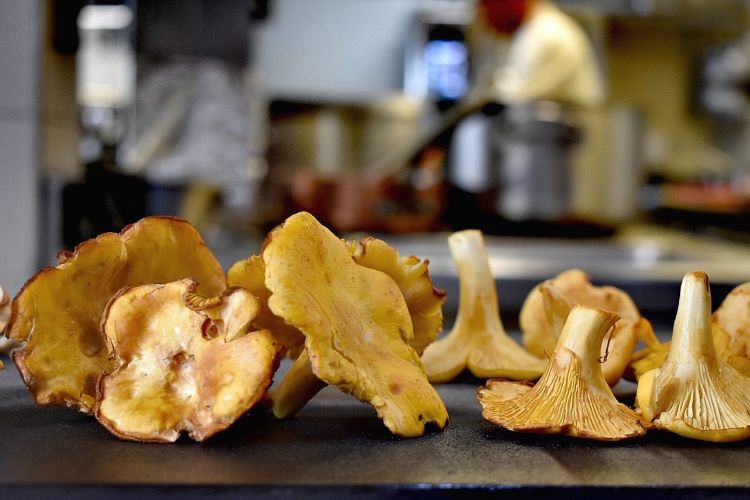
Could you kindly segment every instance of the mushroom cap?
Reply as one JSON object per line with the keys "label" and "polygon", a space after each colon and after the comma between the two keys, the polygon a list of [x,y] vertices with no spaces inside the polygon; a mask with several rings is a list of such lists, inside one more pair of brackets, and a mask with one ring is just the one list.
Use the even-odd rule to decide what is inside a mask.
{"label": "mushroom cap", "polygon": [[418,355],[407,342],[414,337],[407,305],[396,282],[385,273],[356,264],[345,244],[308,213],[300,212],[290,217],[267,237],[262,254],[265,265],[265,283],[272,294],[268,301],[271,310],[305,335],[305,344],[315,376],[372,405],[393,434],[407,437],[423,435],[425,424],[432,422],[442,429],[447,421],[447,412],[441,398],[427,380]]}
{"label": "mushroom cap", "polygon": [[717,356],[711,328],[711,301],[708,278],[704,272],[695,272],[684,275],[672,339],[666,360],[660,368],[647,372],[639,379],[636,402],[644,420],[653,423],[657,428],[666,430],[691,438],[716,442],[735,441],[750,437],[750,378],[744,376]]}
{"label": "mushroom cap", "polygon": [[265,284],[265,264],[260,256],[251,256],[250,258],[238,261],[230,267],[227,276],[229,286],[237,286],[246,289],[259,299],[261,307],[259,312],[253,321],[253,325],[258,329],[269,329],[277,339],[288,351],[291,356],[296,358],[304,346],[304,335],[296,328],[286,323],[283,318],[275,315],[268,306],[268,300],[271,294]]}
{"label": "mushroom cap", "polygon": [[465,230],[449,235],[448,242],[459,273],[460,291],[459,311],[454,326],[446,336],[427,346],[422,358],[429,380],[433,382],[448,382],[468,368],[471,373],[480,378],[500,377],[521,380],[533,380],[540,376],[547,362],[527,352],[506,333],[500,320],[495,283],[491,273],[482,235],[479,230]]}
{"label": "mushroom cap", "polygon": [[[401,257],[398,252],[384,241],[370,237],[366,237],[360,241],[345,242],[356,264],[381,271],[393,278],[405,299],[411,318],[413,329],[413,337],[408,341],[420,356],[425,347],[435,340],[442,327],[442,305],[445,299],[445,291],[433,287],[429,274],[427,260],[421,260],[415,256]],[[240,286],[249,290],[260,299],[263,307],[255,322],[257,327],[271,330],[289,350],[291,357],[297,358],[304,342],[304,335],[281,318],[273,314],[266,304],[271,294],[265,285],[265,266],[260,256],[253,256],[233,264],[228,273],[228,282],[230,286]]]}
{"label": "mushroom cap", "polygon": [[743,375],[750,376],[750,283],[745,283],[735,288],[729,293],[720,306],[712,315],[712,330],[715,346],[719,356]]}
{"label": "mushroom cap", "polygon": [[11,317],[5,334],[15,341],[26,341],[25,345],[14,352],[13,358],[26,384],[40,405],[67,404],[88,413],[93,408],[97,381],[101,373],[111,370],[113,365],[108,358],[100,328],[103,311],[110,298],[123,287],[151,283],[163,283],[190,277],[199,282],[199,291],[208,295],[218,295],[226,286],[223,270],[194,228],[186,221],[168,217],[148,217],[128,226],[120,233],[106,233],[80,244],[73,252],[59,254],[59,266],[45,268],[30,279],[12,302]]}
{"label": "mushroom cap", "polygon": [[442,307],[447,294],[441,289],[433,287],[428,268],[429,260],[422,260],[415,256],[402,256],[392,247],[382,240],[370,237],[358,241],[346,242],[356,264],[384,272],[396,282],[407,304],[413,328],[413,336],[409,343],[420,356],[426,347],[435,340],[442,328]]}
{"label": "mushroom cap", "polygon": [[190,279],[165,284],[145,285],[123,289],[113,297],[106,309],[102,325],[109,352],[115,362],[114,372],[101,376],[95,416],[112,433],[124,439],[153,442],[174,442],[184,430],[195,440],[201,441],[226,428],[251,408],[264,396],[278,364],[278,350],[272,335],[266,330],[247,333],[248,322],[244,311],[260,310],[257,301],[249,292],[237,288],[227,290],[223,296],[200,304],[190,300],[197,286]]}
{"label": "mushroom cap", "polygon": [[636,413],[617,401],[602,375],[598,362],[601,343],[605,335],[613,326],[618,318],[614,314],[584,306],[575,306],[569,315],[547,368],[538,382],[532,388],[527,384],[501,380],[492,380],[478,390],[478,397],[483,409],[483,417],[500,426],[513,431],[523,432],[561,434],[598,440],[613,441],[644,435],[645,431],[640,424]]}
{"label": "mushroom cap", "polygon": [[570,307],[580,304],[589,306],[617,314],[621,318],[608,341],[602,345],[601,355],[607,357],[602,366],[604,376],[610,386],[615,385],[623,375],[632,357],[642,330],[651,328],[650,323],[643,319],[634,303],[627,293],[617,288],[609,286],[597,287],[591,283],[587,274],[579,269],[570,269],[536,286],[528,295],[521,309],[519,321],[523,336],[523,345],[530,352],[538,356],[547,356],[554,349],[560,330],[549,322],[542,291],[542,284],[554,290],[559,298]]}

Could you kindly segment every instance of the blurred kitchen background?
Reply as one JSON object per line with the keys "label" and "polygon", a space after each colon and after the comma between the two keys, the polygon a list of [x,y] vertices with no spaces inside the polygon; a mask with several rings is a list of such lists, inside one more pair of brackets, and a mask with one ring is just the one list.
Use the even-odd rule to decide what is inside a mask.
{"label": "blurred kitchen background", "polygon": [[[53,263],[57,251],[150,214],[175,214],[195,222],[225,265],[258,251],[264,232],[294,211],[308,209],[340,234],[383,233],[403,251],[431,257],[433,274],[450,292],[458,289],[444,236],[451,230],[474,227],[487,231],[493,272],[499,280],[501,308],[516,309],[532,284],[571,266],[583,267],[598,281],[619,284],[633,293],[644,311],[675,307],[678,281],[685,271],[708,270],[719,301],[731,286],[750,279],[750,2],[746,0],[560,0],[553,3],[584,32],[589,61],[600,77],[602,100],[583,106],[560,99],[504,100],[492,92],[494,78],[512,57],[514,39],[524,35],[533,60],[533,31],[502,36],[474,0],[137,0],[101,2],[74,0],[0,0],[0,282],[14,294],[38,267]],[[536,75],[536,81],[552,81],[573,62],[573,56]],[[526,1],[497,0],[511,11]]]}

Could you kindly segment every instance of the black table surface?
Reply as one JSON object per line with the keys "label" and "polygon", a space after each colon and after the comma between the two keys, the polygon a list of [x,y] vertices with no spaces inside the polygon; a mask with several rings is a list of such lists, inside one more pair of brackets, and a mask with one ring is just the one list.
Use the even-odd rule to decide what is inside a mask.
{"label": "black table surface", "polygon": [[[172,445],[125,442],[113,436],[92,418],[66,408],[38,408],[21,382],[13,363],[8,361],[0,375],[0,498],[85,498],[150,496],[181,497],[217,496],[221,498],[304,495],[315,498],[348,495],[363,497],[450,497],[470,492],[477,496],[501,493],[507,497],[533,496],[555,498],[647,497],[738,498],[750,496],[750,444],[714,444],[688,440],[658,431],[644,438],[610,444],[553,436],[522,435],[504,431],[483,420],[475,395],[476,383],[457,383],[437,387],[450,412],[450,423],[442,432],[434,430],[421,438],[401,439],[391,436],[372,408],[330,387],[323,390],[293,419],[279,421],[264,413],[248,415],[226,431],[200,444],[184,438]],[[621,383],[616,392],[632,399],[633,385]]]}

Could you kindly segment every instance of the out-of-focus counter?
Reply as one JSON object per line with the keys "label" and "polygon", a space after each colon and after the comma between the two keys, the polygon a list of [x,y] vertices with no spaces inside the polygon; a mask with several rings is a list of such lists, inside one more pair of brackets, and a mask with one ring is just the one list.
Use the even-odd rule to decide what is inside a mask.
{"label": "out-of-focus counter", "polygon": [[[676,309],[680,282],[684,274],[691,271],[705,271],[711,280],[715,308],[734,286],[750,280],[750,245],[651,225],[633,225],[624,227],[612,237],[591,239],[562,239],[485,236],[491,270],[496,280],[501,311],[508,313],[511,321],[534,285],[569,268],[580,268],[587,272],[595,283],[618,286],[628,292],[645,315],[654,321],[669,323]],[[381,237],[406,255],[411,254],[430,260],[430,272],[435,283],[449,292],[445,307],[448,316],[456,311],[458,302],[458,278],[446,240],[450,233],[409,235],[385,235]],[[260,252],[261,240],[254,240],[230,243],[218,241],[214,246],[223,265],[228,266],[238,259]]]}

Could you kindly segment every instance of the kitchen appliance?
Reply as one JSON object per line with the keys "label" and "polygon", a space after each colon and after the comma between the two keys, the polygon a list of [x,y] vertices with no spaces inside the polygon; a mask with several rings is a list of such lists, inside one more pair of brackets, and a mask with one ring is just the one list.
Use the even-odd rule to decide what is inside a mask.
{"label": "kitchen appliance", "polygon": [[[262,99],[261,81],[250,56],[254,24],[267,13],[267,2],[260,0],[131,0],[119,5],[85,5],[78,14],[77,91],[81,136],[78,156],[85,169],[82,179],[63,188],[63,242],[68,248],[101,232],[114,231],[148,214],[166,214],[187,217],[202,228],[209,223],[220,226],[249,225],[258,202],[260,187],[266,175],[265,103]],[[77,13],[73,4],[66,8]]]}
{"label": "kitchen appliance", "polygon": [[507,219],[517,221],[531,220],[556,221],[570,214],[571,184],[570,150],[580,139],[580,130],[571,124],[560,104],[548,101],[514,105],[506,108],[502,120],[496,129],[496,137],[499,153],[499,183],[495,205],[498,214]]}

